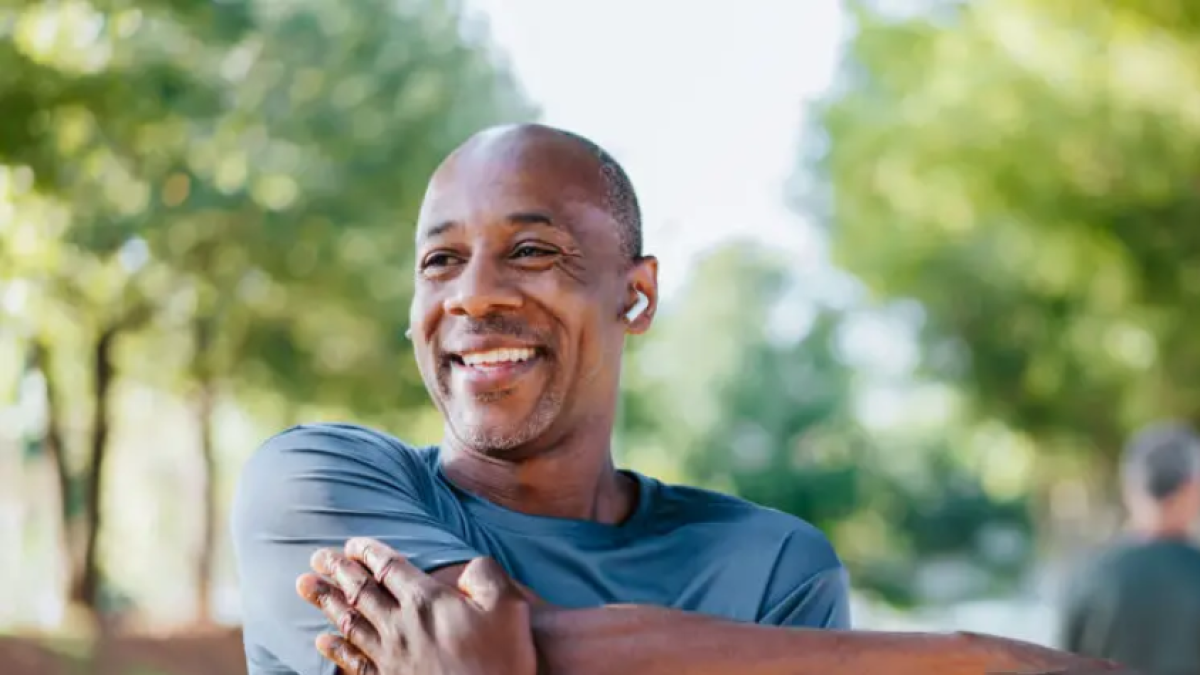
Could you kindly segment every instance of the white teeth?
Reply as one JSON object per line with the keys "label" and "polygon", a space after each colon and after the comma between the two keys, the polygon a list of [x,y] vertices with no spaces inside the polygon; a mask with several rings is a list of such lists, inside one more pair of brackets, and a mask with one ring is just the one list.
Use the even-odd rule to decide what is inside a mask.
{"label": "white teeth", "polygon": [[504,348],[460,355],[464,365],[475,367],[483,367],[509,363],[521,362],[532,358],[536,352],[532,349],[526,348]]}

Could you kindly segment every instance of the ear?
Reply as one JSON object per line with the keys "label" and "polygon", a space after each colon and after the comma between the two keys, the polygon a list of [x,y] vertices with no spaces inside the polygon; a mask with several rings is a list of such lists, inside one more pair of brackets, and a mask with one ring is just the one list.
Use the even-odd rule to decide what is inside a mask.
{"label": "ear", "polygon": [[[657,259],[652,256],[644,256],[635,262],[628,272],[627,279],[628,292],[626,294],[626,301],[621,311],[621,320],[627,323],[627,333],[639,335],[647,331],[653,322],[653,318],[656,313],[659,299],[657,275],[658,267]],[[638,291],[646,297],[647,304],[644,310],[631,320],[627,319],[625,315],[638,301]]]}

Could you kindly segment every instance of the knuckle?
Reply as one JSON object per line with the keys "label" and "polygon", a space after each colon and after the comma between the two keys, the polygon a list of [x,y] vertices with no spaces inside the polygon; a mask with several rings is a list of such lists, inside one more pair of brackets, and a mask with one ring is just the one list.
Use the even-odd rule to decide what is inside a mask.
{"label": "knuckle", "polygon": [[402,560],[396,556],[391,556],[385,560],[376,575],[377,580],[381,583],[385,583],[393,575],[398,573]]}
{"label": "knuckle", "polygon": [[338,581],[343,590],[347,602],[351,605],[357,604],[358,600],[364,589],[365,585],[365,580],[356,571],[348,561],[340,561],[335,569]]}
{"label": "knuckle", "polygon": [[348,581],[354,581],[355,574],[353,566],[349,560],[343,557],[338,557],[331,566],[332,574],[339,582],[344,583]]}
{"label": "knuckle", "polygon": [[338,628],[347,641],[354,642],[355,636],[361,631],[363,619],[359,613],[353,609],[348,609],[340,615],[338,623]]}
{"label": "knuckle", "polygon": [[406,603],[413,612],[419,614],[426,614],[432,610],[433,598],[422,589],[412,589],[406,598]]}
{"label": "knuckle", "polygon": [[402,605],[407,608],[409,614],[422,624],[426,623],[432,618],[435,613],[435,606],[437,598],[423,589],[413,589],[411,593],[406,597]]}
{"label": "knuckle", "polygon": [[364,668],[365,664],[365,660],[360,652],[346,643],[342,643],[339,647],[338,654],[338,660],[343,668],[352,675],[360,675],[366,672]]}
{"label": "knuckle", "polygon": [[332,592],[324,591],[318,597],[318,602],[323,612],[328,615],[335,614],[338,609],[335,596]]}

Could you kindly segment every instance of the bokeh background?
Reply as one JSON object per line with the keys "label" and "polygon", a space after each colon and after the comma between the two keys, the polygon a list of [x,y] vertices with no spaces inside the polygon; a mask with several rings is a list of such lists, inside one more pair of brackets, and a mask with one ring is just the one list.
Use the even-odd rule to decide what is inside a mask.
{"label": "bokeh background", "polygon": [[536,119],[590,136],[624,162],[644,202],[647,248],[660,257],[665,300],[652,332],[630,342],[617,446],[622,463],[662,478],[723,489],[805,517],[827,531],[854,574],[856,622],[863,628],[975,629],[1053,644],[1058,592],[1074,561],[1121,525],[1114,466],[1125,437],[1139,425],[1165,416],[1197,421],[1200,412],[1200,10],[1190,0],[753,1],[449,0],[0,0],[0,632],[0,658],[14,675],[77,667],[108,673],[236,673],[240,667],[237,591],[225,521],[239,466],[266,436],[298,421],[345,420],[375,425],[413,441],[436,441],[440,428],[403,340],[412,275],[412,223],[428,174],[451,148],[485,125]]}

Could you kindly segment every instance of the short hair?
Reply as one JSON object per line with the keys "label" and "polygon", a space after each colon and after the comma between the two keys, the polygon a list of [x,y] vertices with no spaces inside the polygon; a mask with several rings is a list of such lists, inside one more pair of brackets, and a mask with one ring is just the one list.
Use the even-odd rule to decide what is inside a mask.
{"label": "short hair", "polygon": [[643,250],[642,219],[639,202],[633,185],[625,170],[615,158],[596,143],[573,132],[558,129],[557,131],[572,141],[577,143],[593,156],[599,167],[605,186],[605,205],[620,228],[618,235],[622,253],[632,260],[642,258]]}
{"label": "short hair", "polygon": [[1200,476],[1200,438],[1189,425],[1176,422],[1161,422],[1145,428],[1134,436],[1126,446],[1122,463],[1122,478],[1129,487],[1136,489],[1157,501],[1165,500],[1185,485]]}

